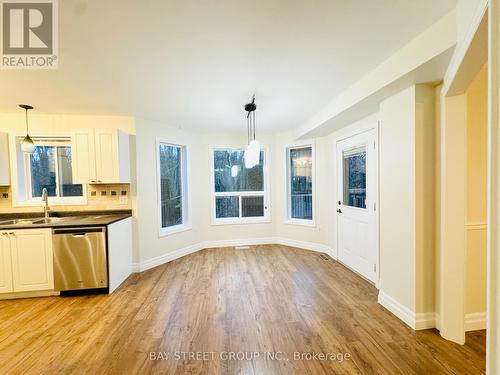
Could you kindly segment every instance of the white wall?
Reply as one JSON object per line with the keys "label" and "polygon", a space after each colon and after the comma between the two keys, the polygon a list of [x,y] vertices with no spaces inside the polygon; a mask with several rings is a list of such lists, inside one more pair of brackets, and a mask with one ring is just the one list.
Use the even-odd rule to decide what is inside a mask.
{"label": "white wall", "polygon": [[413,85],[381,103],[380,110],[379,148],[380,152],[379,190],[380,198],[380,290],[413,312],[416,308],[415,293],[415,145],[414,141],[415,125],[415,90]]}
{"label": "white wall", "polygon": [[489,98],[488,113],[488,139],[489,143],[488,162],[488,229],[488,273],[487,296],[488,303],[487,332],[487,347],[486,370],[487,374],[500,374],[500,301],[498,297],[500,293],[500,176],[499,172],[500,166],[500,48],[500,0],[490,0],[489,14],[489,45],[490,57],[488,63],[488,94]]}
{"label": "white wall", "polygon": [[[137,247],[134,251],[134,262],[140,262],[152,259],[198,243],[202,240],[201,222],[204,218],[202,186],[204,182],[200,172],[200,165],[207,166],[206,157],[202,151],[202,137],[192,133],[160,123],[138,118],[136,122],[136,171],[137,179],[135,188],[137,193],[136,221],[135,234]],[[156,143],[157,139],[178,143],[185,144],[189,147],[189,168],[191,172],[190,180],[191,210],[192,230],[174,234],[164,237],[159,236],[158,194],[157,190]]]}
{"label": "white wall", "polygon": [[[129,134],[135,134],[135,117],[125,116],[70,115],[58,114],[51,115],[45,114],[39,114],[34,110],[29,112],[29,133],[33,136],[44,136],[51,135],[70,136],[72,129],[98,128],[105,129],[120,129]],[[14,114],[0,114],[0,131],[16,135],[24,135],[26,131],[25,118],[24,112]]]}
{"label": "white wall", "polygon": [[457,41],[459,44],[463,41],[470,27],[473,22],[474,17],[476,17],[478,10],[482,8],[486,0],[458,0],[456,10],[456,19]]}

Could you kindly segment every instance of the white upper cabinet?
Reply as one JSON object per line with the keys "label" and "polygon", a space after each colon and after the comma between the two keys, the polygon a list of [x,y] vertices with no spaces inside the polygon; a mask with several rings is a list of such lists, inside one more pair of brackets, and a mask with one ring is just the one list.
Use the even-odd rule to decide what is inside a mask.
{"label": "white upper cabinet", "polygon": [[71,140],[72,146],[71,148],[72,152],[72,163],[73,183],[90,183],[91,181],[96,179],[94,133],[93,129],[88,129],[84,130],[76,130],[72,132]]}
{"label": "white upper cabinet", "polygon": [[7,186],[11,184],[10,174],[9,155],[9,149],[8,134],[6,133],[0,132],[0,186]]}
{"label": "white upper cabinet", "polygon": [[73,183],[86,183],[90,184],[101,183],[130,183],[130,162],[129,139],[129,135],[117,129],[87,129],[83,130],[74,130],[71,137],[72,145],[72,157]]}

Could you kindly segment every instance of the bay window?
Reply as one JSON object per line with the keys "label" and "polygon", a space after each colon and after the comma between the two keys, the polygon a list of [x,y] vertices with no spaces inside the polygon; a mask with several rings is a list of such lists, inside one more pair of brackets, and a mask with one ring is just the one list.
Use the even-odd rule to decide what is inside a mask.
{"label": "bay window", "polygon": [[229,149],[215,149],[211,151],[212,161],[213,223],[218,224],[228,224],[260,222],[268,220],[268,196],[265,151],[261,150],[258,164],[252,168],[245,168],[245,153],[244,149],[227,148]]}
{"label": "bay window", "polygon": [[314,197],[313,193],[314,183],[313,156],[313,145],[301,145],[287,148],[286,152],[287,166],[287,189],[287,222],[297,224],[314,225]]}
{"label": "bay window", "polygon": [[188,210],[188,206],[187,155],[186,146],[161,141],[157,142],[158,181],[159,211],[160,235],[166,235],[185,230],[190,229]]}

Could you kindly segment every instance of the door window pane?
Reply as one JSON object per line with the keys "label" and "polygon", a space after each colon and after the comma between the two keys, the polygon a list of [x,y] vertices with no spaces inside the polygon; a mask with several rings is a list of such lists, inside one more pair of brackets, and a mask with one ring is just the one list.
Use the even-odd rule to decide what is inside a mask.
{"label": "door window pane", "polygon": [[366,150],[365,146],[343,151],[343,205],[361,208],[366,208]]}
{"label": "door window pane", "polygon": [[263,171],[264,159],[264,154],[261,150],[260,157],[260,162],[252,168],[245,168],[244,161],[244,150],[216,150],[214,153],[214,176],[215,192],[232,192],[255,191],[264,191],[264,175]]}
{"label": "door window pane", "polygon": [[216,218],[230,218],[239,217],[239,196],[220,196],[216,198]]}
{"label": "door window pane", "polygon": [[242,208],[242,217],[260,217],[264,216],[264,196],[242,196],[241,200]]}
{"label": "door window pane", "polygon": [[291,149],[290,152],[290,196],[290,214],[291,218],[312,220],[313,209],[312,206],[312,147],[303,147],[305,148]]}
{"label": "door window pane", "polygon": [[164,144],[160,144],[160,183],[161,227],[164,228],[176,225],[183,224],[183,212],[182,169],[182,147]]}

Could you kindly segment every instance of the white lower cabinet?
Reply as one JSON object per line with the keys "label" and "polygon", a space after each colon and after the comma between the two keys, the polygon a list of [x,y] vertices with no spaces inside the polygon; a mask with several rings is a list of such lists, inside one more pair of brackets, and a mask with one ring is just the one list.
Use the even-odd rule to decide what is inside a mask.
{"label": "white lower cabinet", "polygon": [[0,232],[0,293],[9,293],[13,292],[12,277],[12,265],[11,258],[10,239],[8,235],[4,232]]}
{"label": "white lower cabinet", "polygon": [[8,231],[0,231],[1,245],[1,258],[0,260],[2,268],[0,276],[0,293],[37,291],[44,290],[51,290],[54,288],[53,271],[53,263],[52,240],[51,228],[45,229],[27,229]]}

